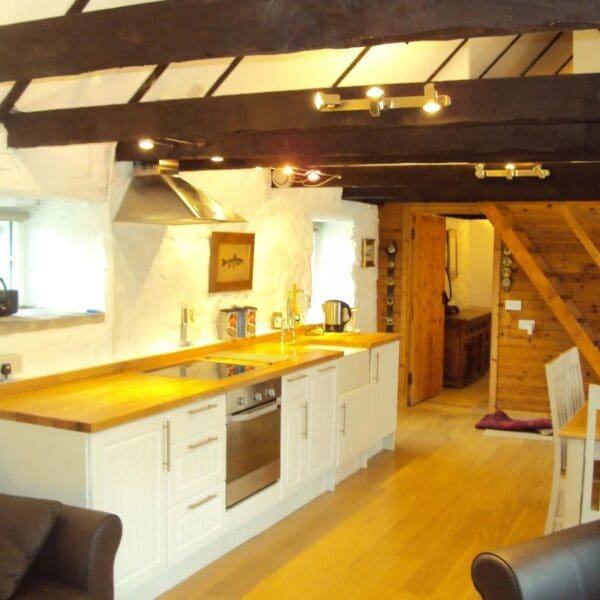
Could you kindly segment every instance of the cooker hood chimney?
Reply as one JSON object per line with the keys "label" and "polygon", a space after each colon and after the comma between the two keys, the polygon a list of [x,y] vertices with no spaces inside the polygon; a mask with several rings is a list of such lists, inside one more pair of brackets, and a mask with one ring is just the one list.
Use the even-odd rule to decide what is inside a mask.
{"label": "cooker hood chimney", "polygon": [[115,218],[115,222],[130,222],[167,225],[208,224],[246,222],[241,216],[219,204],[215,200],[180,177],[177,162],[161,160],[158,164],[147,166],[134,165],[134,175]]}

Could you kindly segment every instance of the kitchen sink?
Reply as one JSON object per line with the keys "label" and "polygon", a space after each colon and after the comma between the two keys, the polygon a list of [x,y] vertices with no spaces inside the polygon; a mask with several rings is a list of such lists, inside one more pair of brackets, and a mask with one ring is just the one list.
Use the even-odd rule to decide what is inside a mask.
{"label": "kitchen sink", "polygon": [[243,364],[276,364],[296,357],[294,352],[274,353],[245,351],[229,351],[213,353],[203,357],[208,360],[233,361]]}

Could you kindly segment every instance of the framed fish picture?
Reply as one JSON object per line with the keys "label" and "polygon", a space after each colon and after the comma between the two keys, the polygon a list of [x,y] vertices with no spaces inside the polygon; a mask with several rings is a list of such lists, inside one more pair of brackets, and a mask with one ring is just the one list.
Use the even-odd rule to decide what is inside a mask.
{"label": "framed fish picture", "polygon": [[209,293],[252,289],[254,244],[255,235],[251,233],[217,232],[213,232],[211,238],[209,281]]}

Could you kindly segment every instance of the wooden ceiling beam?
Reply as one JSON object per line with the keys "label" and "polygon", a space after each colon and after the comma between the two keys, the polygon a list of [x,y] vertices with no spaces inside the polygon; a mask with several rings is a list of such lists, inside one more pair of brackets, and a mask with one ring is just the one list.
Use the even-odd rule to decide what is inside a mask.
{"label": "wooden ceiling beam", "polygon": [[[556,77],[515,78],[442,82],[435,85],[440,93],[451,95],[452,105],[432,117],[418,108],[390,110],[375,119],[366,111],[318,112],[313,105],[314,90],[304,90],[173,100],[8,114],[5,123],[9,134],[7,143],[12,147],[25,147],[136,140],[141,137],[191,139],[208,139],[216,135],[231,133],[315,130],[386,130],[396,127],[438,127],[444,125],[473,125],[499,123],[565,123],[600,122],[600,73]],[[423,84],[399,84],[384,86],[388,96],[410,96],[423,94]],[[343,90],[343,98],[364,97],[366,87],[350,87]]]}
{"label": "wooden ceiling beam", "polygon": [[555,31],[593,28],[600,26],[600,4],[586,0],[564,0],[550,3],[544,0],[495,0],[484,2],[477,0],[443,0],[435,3],[406,0],[278,0],[221,0],[214,2],[191,0],[169,0],[0,26],[0,81],[6,81],[74,74],[117,67],[151,65],[218,57],[282,53],[324,48],[345,48],[417,40],[438,40],[544,31]]}
{"label": "wooden ceiling beam", "polygon": [[117,150],[117,160],[155,160],[161,158],[208,158],[215,154],[230,159],[250,159],[260,166],[271,166],[262,159],[281,157],[279,164],[326,164],[335,161],[344,164],[392,162],[466,162],[470,163],[489,162],[600,161],[600,123],[541,125],[496,125],[392,128],[388,129],[259,133],[231,133],[207,139],[203,147],[195,148],[189,144],[169,148],[157,146],[150,152],[142,152],[135,143],[120,144]]}

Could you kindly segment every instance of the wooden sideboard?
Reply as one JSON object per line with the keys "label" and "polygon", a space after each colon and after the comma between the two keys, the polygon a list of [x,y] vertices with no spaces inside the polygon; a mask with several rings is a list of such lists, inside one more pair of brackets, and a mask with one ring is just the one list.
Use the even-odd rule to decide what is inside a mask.
{"label": "wooden sideboard", "polygon": [[444,364],[443,385],[449,387],[463,387],[474,381],[486,373],[489,367],[490,352],[491,313],[488,309],[466,308],[459,313],[445,316],[444,357]]}

